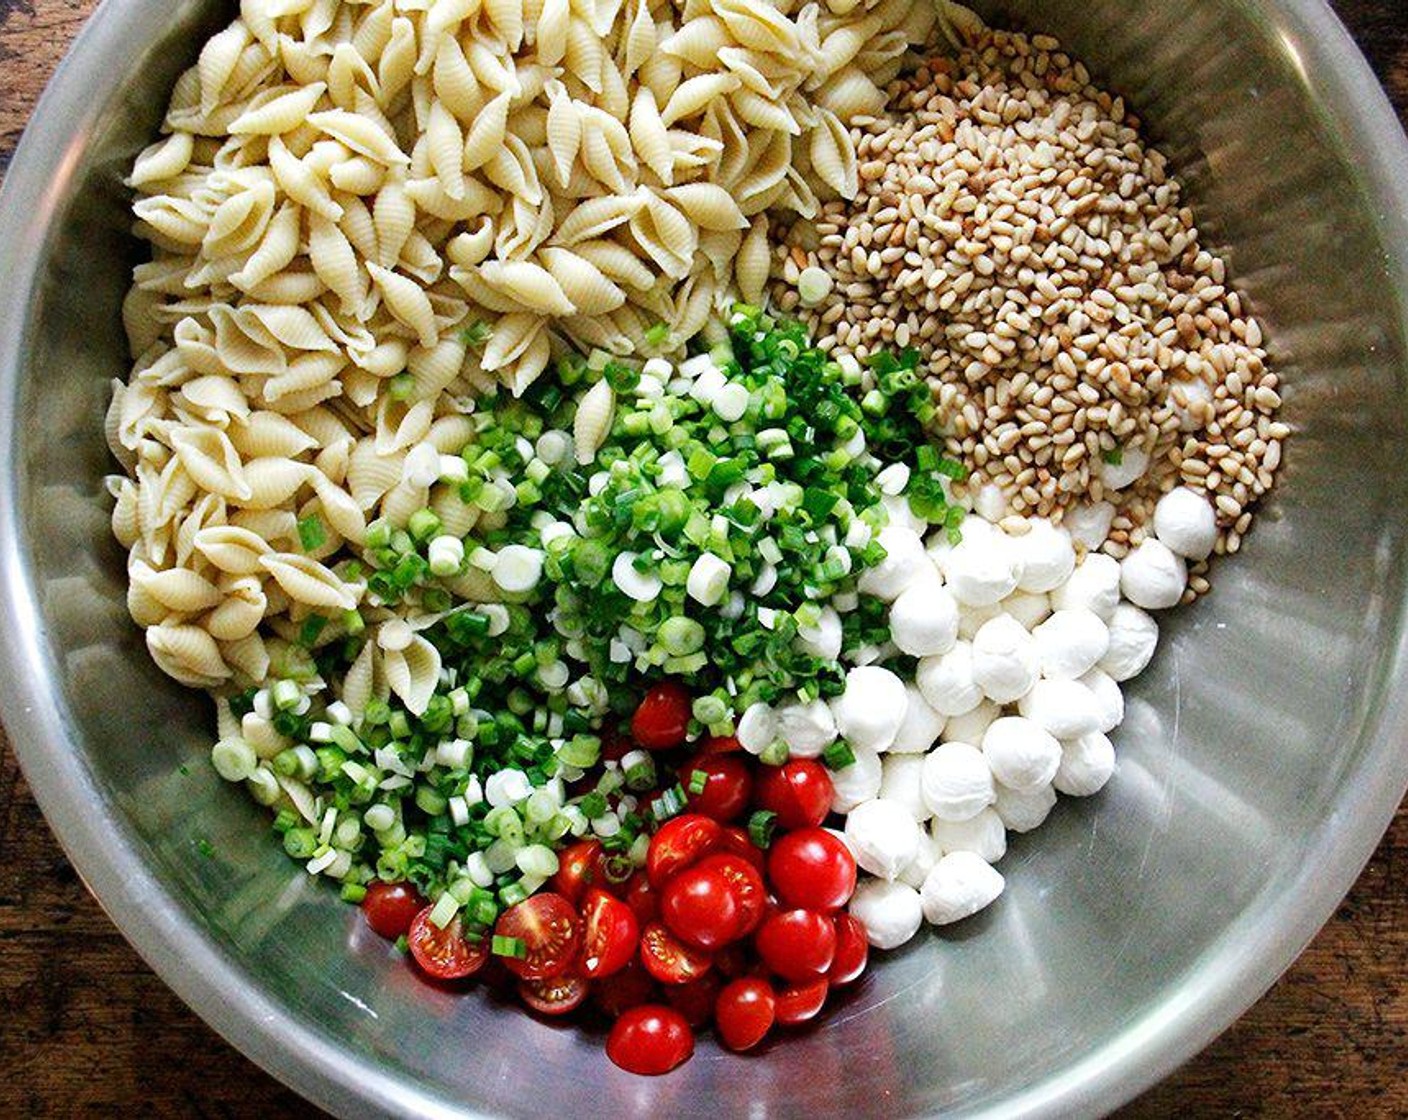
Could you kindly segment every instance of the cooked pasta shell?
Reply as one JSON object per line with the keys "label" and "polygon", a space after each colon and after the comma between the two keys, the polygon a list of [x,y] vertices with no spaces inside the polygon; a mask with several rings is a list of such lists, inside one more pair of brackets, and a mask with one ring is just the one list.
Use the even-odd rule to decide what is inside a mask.
{"label": "cooked pasta shell", "polygon": [[513,362],[523,354],[543,327],[543,321],[539,316],[525,313],[515,313],[504,316],[498,320],[486,345],[481,360],[482,367],[489,371],[495,371]]}
{"label": "cooked pasta shell", "polygon": [[129,549],[140,539],[141,531],[140,511],[137,488],[131,480],[123,478],[119,481],[110,520],[113,535],[123,547]]}
{"label": "cooked pasta shell", "polygon": [[446,256],[455,264],[469,269],[482,262],[488,255],[493,245],[495,230],[493,220],[485,215],[480,221],[474,232],[461,232],[451,239],[445,247]]}
{"label": "cooked pasta shell", "polygon": [[744,46],[785,56],[796,56],[801,49],[795,26],[779,8],[766,0],[712,0],[711,7],[727,26],[731,35]]}
{"label": "cooked pasta shell", "polygon": [[857,156],[849,131],[831,111],[822,109],[819,115],[818,125],[809,135],[809,154],[812,170],[820,180],[843,198],[853,199],[858,191]]}
{"label": "cooked pasta shell", "polygon": [[268,148],[269,160],[278,186],[291,199],[307,209],[336,221],[342,216],[342,208],[332,199],[327,185],[315,171],[290,152],[281,137],[275,136],[270,140]]}
{"label": "cooked pasta shell", "polygon": [[574,208],[559,226],[554,239],[563,246],[572,246],[580,242],[599,237],[618,226],[631,220],[642,208],[644,200],[639,194],[611,196],[585,201]]}
{"label": "cooked pasta shell", "polygon": [[582,119],[576,103],[569,97],[560,83],[552,83],[549,92],[550,99],[548,111],[546,144],[559,185],[565,187],[570,179],[572,167],[580,150],[582,135]]}
{"label": "cooked pasta shell", "polygon": [[511,299],[525,310],[544,315],[574,315],[577,310],[550,271],[531,261],[502,261],[490,260],[480,266],[480,275],[486,283]]}
{"label": "cooked pasta shell", "polygon": [[364,309],[367,298],[367,284],[351,242],[336,224],[319,215],[311,215],[309,223],[309,258],[313,268],[322,281],[339,297],[344,314],[356,315]]}
{"label": "cooked pasta shell", "polygon": [[365,115],[341,109],[332,109],[310,114],[307,119],[309,124],[344,144],[353,151],[390,166],[408,164],[408,157],[400,150],[395,141],[382,127]]}
{"label": "cooked pasta shell", "polygon": [[272,509],[283,506],[304,485],[309,481],[312,470],[310,465],[285,458],[272,456],[252,459],[244,464],[244,473],[250,490],[248,497],[236,500],[238,504],[247,509]]}
{"label": "cooked pasta shell", "polygon": [[622,64],[622,76],[629,79],[651,56],[657,48],[658,41],[655,24],[651,14],[649,0],[636,0],[635,13],[623,38],[619,54]]}
{"label": "cooked pasta shell", "polygon": [[727,73],[706,73],[691,78],[681,83],[671,96],[661,112],[662,121],[668,126],[701,113],[714,99],[733,93],[741,87],[741,80],[735,75]]}
{"label": "cooked pasta shell", "polygon": [[363,713],[369,700],[382,697],[382,690],[377,688],[380,674],[380,651],[375,641],[365,641],[358,655],[344,676],[341,693],[343,701],[358,717]]}
{"label": "cooked pasta shell", "polygon": [[536,26],[536,52],[539,63],[548,66],[555,66],[565,58],[569,25],[571,21],[571,10],[569,0],[543,0],[541,12]]}
{"label": "cooked pasta shell", "polygon": [[235,575],[247,575],[262,571],[259,559],[273,550],[262,537],[248,529],[232,525],[204,527],[195,534],[194,547],[208,562],[221,571]]}
{"label": "cooked pasta shell", "polygon": [[437,648],[425,638],[415,635],[405,649],[382,652],[381,658],[386,680],[392,692],[399,697],[412,715],[418,716],[424,713],[439,681],[441,659]]}
{"label": "cooked pasta shell", "polygon": [[583,240],[574,243],[572,251],[597,268],[607,277],[618,284],[639,291],[650,288],[656,281],[655,275],[647,264],[629,248],[615,241],[607,240]]}
{"label": "cooked pasta shell", "polygon": [[638,89],[631,106],[629,117],[629,135],[632,146],[639,159],[666,185],[673,183],[674,158],[668,130],[662,118],[653,93],[648,87],[642,86]]}
{"label": "cooked pasta shell", "polygon": [[130,567],[129,577],[134,587],[159,604],[169,613],[191,614],[206,610],[220,602],[224,596],[213,583],[189,569],[175,567],[160,572],[141,562]]}
{"label": "cooked pasta shell", "polygon": [[396,319],[414,332],[422,346],[433,345],[437,337],[434,310],[423,288],[413,280],[393,272],[389,269],[369,262],[367,268],[381,293],[385,306]]}
{"label": "cooked pasta shell", "polygon": [[305,556],[289,553],[276,553],[261,557],[261,565],[293,601],[315,608],[330,610],[349,610],[355,608],[360,594],[355,585],[346,584],[324,565]]}
{"label": "cooked pasta shell", "polygon": [[689,271],[697,245],[697,231],[681,211],[648,189],[642,188],[637,194],[642,206],[630,220],[630,231],[641,248],[656,264],[665,275],[676,278],[683,277]]}
{"label": "cooked pasta shell", "polygon": [[480,511],[478,506],[464,501],[459,495],[457,487],[451,486],[437,486],[432,489],[429,507],[439,517],[443,532],[460,537],[466,536],[472,529],[478,520]]}
{"label": "cooked pasta shell", "polygon": [[243,420],[250,415],[249,404],[242,390],[231,377],[218,375],[204,375],[190,380],[183,384],[178,394],[185,406],[208,422],[223,426],[233,417]]}
{"label": "cooked pasta shell", "polygon": [[439,417],[431,426],[424,439],[442,454],[459,454],[474,437],[476,428],[473,421],[467,416],[456,413]]}
{"label": "cooked pasta shell", "polygon": [[393,487],[382,500],[378,515],[394,525],[405,525],[413,514],[425,507],[428,500],[428,488],[403,482]]}
{"label": "cooked pasta shell", "polygon": [[318,446],[318,441],[285,416],[266,410],[260,410],[248,414],[244,422],[233,425],[227,430],[231,441],[241,456],[248,459],[267,456],[292,458]]}
{"label": "cooked pasta shell", "polygon": [[250,32],[243,22],[237,21],[225,29],[212,36],[201,50],[195,69],[199,79],[199,100],[201,112],[206,115],[212,114],[218,104],[229,79],[251,39]]}
{"label": "cooked pasta shell", "polygon": [[566,71],[575,77],[594,93],[602,93],[601,71],[606,52],[601,37],[587,21],[574,16],[569,21],[567,29],[564,59]]}
{"label": "cooked pasta shell", "polygon": [[220,494],[226,498],[243,501],[251,496],[252,490],[239,455],[225,433],[212,427],[175,430],[171,438],[172,447],[184,470],[194,484],[205,490]]}
{"label": "cooked pasta shell", "polygon": [[126,182],[129,187],[145,188],[162,181],[172,179],[183,172],[190,163],[194,147],[194,137],[189,132],[175,132],[145,149],[134,162],[133,169]]}
{"label": "cooked pasta shell", "polygon": [[603,378],[590,388],[579,402],[574,416],[573,437],[576,459],[579,465],[586,466],[595,459],[596,453],[610,432],[615,410],[615,394],[609,383]]}
{"label": "cooked pasta shell", "polygon": [[231,135],[254,134],[271,135],[289,132],[305,122],[327,87],[322,81],[299,87],[277,87],[263,92],[252,99],[242,113],[230,123],[228,131]]}
{"label": "cooked pasta shell", "polygon": [[665,197],[682,211],[687,218],[703,229],[719,231],[747,228],[749,224],[728,192],[721,187],[711,183],[697,182],[674,187],[664,192]]}
{"label": "cooked pasta shell", "polygon": [[524,21],[523,0],[483,0],[483,9],[490,22],[509,51],[517,51],[522,44],[524,36]]}
{"label": "cooked pasta shell", "polygon": [[376,402],[376,426],[374,438],[376,450],[381,456],[390,456],[400,451],[405,451],[421,441],[429,429],[433,419],[435,404],[434,400],[421,400],[413,403],[398,401],[388,396],[383,396]]}
{"label": "cooked pasta shell", "polygon": [[224,590],[226,598],[203,619],[203,625],[212,637],[220,641],[236,641],[252,634],[264,616],[267,605],[261,582],[254,577],[242,577],[228,583]]}
{"label": "cooked pasta shell", "polygon": [[840,70],[815,93],[814,101],[818,106],[834,113],[841,121],[846,122],[860,115],[873,116],[883,111],[886,101],[885,93],[858,67],[852,66]]}
{"label": "cooked pasta shell", "polygon": [[613,310],[625,302],[627,294],[595,265],[585,258],[569,250],[555,247],[548,247],[540,251],[544,264],[576,312],[583,315],[602,314]]}
{"label": "cooked pasta shell", "polygon": [[162,671],[184,684],[201,688],[211,688],[228,679],[232,674],[212,636],[199,626],[176,623],[164,623],[147,629],[146,640],[149,653]]}
{"label": "cooked pasta shell", "polygon": [[470,565],[466,565],[463,571],[442,581],[444,585],[456,598],[465,600],[471,603],[484,603],[501,602],[503,594],[489,573]]}
{"label": "cooked pasta shell", "polygon": [[767,217],[760,215],[754,219],[739,251],[734,271],[736,283],[745,302],[756,305],[761,304],[770,269],[770,252]]}
{"label": "cooked pasta shell", "polygon": [[374,259],[384,268],[394,267],[406,242],[415,226],[416,216],[416,205],[408,193],[405,181],[393,177],[378,193],[374,202],[372,216],[377,248]]}
{"label": "cooked pasta shell", "polygon": [[441,337],[433,347],[418,346],[411,350],[407,358],[406,368],[416,381],[416,397],[427,400],[434,400],[442,390],[449,386],[459,374],[463,364],[467,348],[464,339],[457,332]]}
{"label": "cooked pasta shell", "polygon": [[404,452],[383,455],[377,451],[374,439],[366,438],[358,441],[350,456],[347,473],[347,483],[355,501],[361,509],[368,510],[374,507],[390,489],[400,482],[405,456]]}
{"label": "cooked pasta shell", "polygon": [[716,64],[720,51],[735,41],[723,21],[716,16],[710,15],[689,20],[658,45],[660,51],[678,58],[699,69],[712,69]]}

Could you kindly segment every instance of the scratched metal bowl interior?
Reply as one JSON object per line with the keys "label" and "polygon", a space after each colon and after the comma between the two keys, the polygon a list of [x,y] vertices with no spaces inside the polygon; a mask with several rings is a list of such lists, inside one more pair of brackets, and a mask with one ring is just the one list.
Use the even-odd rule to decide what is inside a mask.
{"label": "scratched metal bowl interior", "polygon": [[[109,0],[58,77],[12,167],[0,212],[0,529],[6,722],[49,819],[97,896],[163,978],[226,1036],[294,1087],[343,1115],[519,1115],[1070,1114],[1106,1111],[1168,1072],[1227,1026],[1290,962],[1355,878],[1408,783],[1403,727],[1405,261],[1404,142],[1385,101],[1330,11],[1315,2],[1060,0],[1028,5],[1036,28],[1057,34],[1136,107],[1187,183],[1206,241],[1226,255],[1264,324],[1285,382],[1285,415],[1296,427],[1280,482],[1239,557],[1216,567],[1213,594],[1170,617],[1154,665],[1131,689],[1116,778],[1098,798],[1062,801],[1048,827],[1017,840],[1004,864],[1008,892],[993,909],[945,934],[926,933],[884,962],[816,1029],[745,1060],[705,1046],[693,1062],[666,1078],[640,1079],[609,1066],[598,1037],[533,1020],[478,993],[454,995],[421,984],[325,885],[285,858],[256,806],[208,769],[209,706],[156,671],[124,609],[124,569],[107,527],[101,423],[110,378],[127,373],[117,310],[138,246],[129,234],[123,169],[153,133],[175,76],[229,12],[214,0]],[[1023,5],[987,15],[1022,25]]]}

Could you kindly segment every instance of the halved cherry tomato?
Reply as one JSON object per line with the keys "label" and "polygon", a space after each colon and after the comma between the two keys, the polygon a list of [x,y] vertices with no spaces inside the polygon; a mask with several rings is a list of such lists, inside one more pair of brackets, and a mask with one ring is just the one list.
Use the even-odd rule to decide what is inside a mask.
{"label": "halved cherry tomato", "polygon": [[707,857],[694,867],[699,870],[719,874],[727,881],[737,898],[740,912],[740,933],[736,936],[744,936],[756,929],[764,915],[767,899],[765,885],[758,869],[744,858],[727,852],[720,852]]}
{"label": "halved cherry tomato", "polygon": [[687,944],[706,951],[712,951],[742,936],[744,914],[738,897],[727,878],[719,871],[697,865],[683,870],[667,882],[661,892],[661,918],[670,931]]}
{"label": "halved cherry tomato", "polygon": [[636,871],[621,888],[621,897],[632,910],[637,918],[638,925],[642,927],[659,916],[659,896],[650,883],[644,871]]}
{"label": "halved cherry tomato", "polygon": [[412,919],[407,936],[409,949],[416,964],[428,975],[439,980],[459,979],[472,975],[483,967],[489,956],[488,939],[475,944],[468,941],[463,937],[460,918],[456,915],[442,930],[430,920],[431,906],[426,906]]}
{"label": "halved cherry tomato", "polygon": [[527,948],[525,958],[503,957],[504,966],[522,979],[538,980],[563,975],[576,961],[581,940],[580,923],[575,909],[561,894],[543,892],[511,907],[499,916],[494,932],[497,936],[521,939]]}
{"label": "halved cherry tomato", "polygon": [[689,947],[676,938],[662,923],[652,922],[643,929],[640,942],[640,959],[652,977],[664,984],[680,984],[689,982],[705,974],[710,969],[712,961],[709,955]]}
{"label": "halved cherry tomato", "polygon": [[742,858],[756,869],[760,874],[765,870],[766,858],[764,851],[752,842],[746,831],[736,826],[729,826],[724,829],[718,845],[719,850]]}
{"label": "halved cherry tomato", "polygon": [[559,854],[559,869],[550,881],[551,890],[561,895],[574,905],[579,903],[588,888],[604,886],[607,882],[605,870],[605,853],[600,841],[594,838],[586,838],[571,844]]}
{"label": "halved cherry tomato", "polygon": [[671,878],[686,867],[696,862],[718,846],[722,832],[721,826],[711,818],[698,814],[685,814],[667,821],[651,840],[647,855],[646,870],[651,886],[659,890]]}
{"label": "halved cherry tomato", "polygon": [[586,999],[590,986],[587,980],[572,974],[538,980],[521,980],[518,985],[518,992],[523,1002],[535,1012],[551,1016],[567,1014],[576,1009]]}
{"label": "halved cherry tomato", "polygon": [[753,785],[751,767],[740,756],[723,754],[714,755],[700,754],[684,763],[679,770],[680,783],[688,791],[699,773],[704,775],[702,792],[686,794],[689,811],[702,814],[723,823],[737,819],[748,807]]}
{"label": "halved cherry tomato", "polygon": [[428,905],[427,900],[422,897],[413,885],[404,882],[392,883],[376,880],[367,885],[366,893],[361,903],[364,918],[371,929],[384,938],[393,940],[407,933],[416,915]]}
{"label": "halved cherry tomato", "polygon": [[755,945],[764,962],[773,972],[787,980],[797,982],[809,981],[824,976],[833,961],[836,941],[835,926],[826,915],[803,909],[791,909],[765,918],[755,937]]}
{"label": "halved cherry tomato", "polygon": [[813,759],[793,759],[778,767],[763,767],[757,777],[754,789],[754,800],[758,807],[777,813],[776,824],[780,830],[791,830],[820,825],[830,811],[834,793],[833,783],[825,767]]}
{"label": "halved cherry tomato", "polygon": [[613,1018],[618,1017],[630,1008],[657,1001],[660,994],[658,986],[640,962],[632,960],[619,972],[591,984],[591,994],[594,1002],[607,1015]]}
{"label": "halved cherry tomato", "polygon": [[589,888],[583,898],[581,911],[584,929],[581,968],[584,976],[595,979],[608,976],[620,970],[634,958],[639,938],[639,928],[636,917],[630,906],[599,888]]}
{"label": "halved cherry tomato", "polygon": [[789,832],[773,843],[768,858],[768,878],[782,903],[787,906],[822,911],[833,911],[846,904],[854,891],[857,873],[855,860],[843,841],[825,829],[813,827]]}
{"label": "halved cherry tomato", "polygon": [[691,1056],[694,1046],[693,1033],[685,1020],[676,1010],[660,1005],[644,1005],[627,1011],[619,1017],[609,1033],[606,1044],[607,1057],[617,1066],[635,1074],[646,1075],[662,1074],[678,1066]]}
{"label": "halved cherry tomato", "polygon": [[758,1044],[772,1027],[775,1017],[775,998],[770,984],[762,978],[746,978],[732,981],[720,992],[715,1009],[715,1018],[720,1038],[729,1048],[740,1051],[747,1050]]}
{"label": "halved cherry tomato", "polygon": [[698,979],[684,984],[667,986],[664,991],[666,1001],[683,1016],[691,1028],[699,1029],[707,1025],[713,1018],[716,999],[724,983],[723,979],[711,971]]}
{"label": "halved cherry tomato", "polygon": [[704,739],[700,745],[700,753],[705,755],[714,754],[730,753],[742,751],[742,747],[738,739],[733,736],[711,736]]}
{"label": "halved cherry tomato", "polygon": [[830,987],[824,977],[813,981],[790,985],[777,992],[776,1001],[776,1021],[782,1025],[796,1025],[813,1019],[823,1007]]}
{"label": "halved cherry tomato", "polygon": [[827,979],[832,986],[840,986],[851,983],[863,973],[868,959],[868,938],[863,924],[851,914],[839,914],[834,921],[836,932],[836,946],[833,962],[827,974]]}
{"label": "halved cherry tomato", "polygon": [[663,681],[650,688],[633,715],[631,723],[631,732],[637,744],[648,750],[672,749],[683,744],[687,734],[692,704],[688,691],[676,681]]}

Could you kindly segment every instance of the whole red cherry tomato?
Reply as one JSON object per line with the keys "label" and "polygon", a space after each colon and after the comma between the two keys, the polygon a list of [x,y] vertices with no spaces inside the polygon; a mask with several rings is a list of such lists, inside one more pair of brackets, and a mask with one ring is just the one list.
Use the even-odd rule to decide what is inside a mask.
{"label": "whole red cherry tomato", "polygon": [[[752,792],[753,780],[750,766],[741,756],[732,754],[700,754],[685,762],[679,769],[680,784],[687,790],[687,806],[690,812],[702,814],[723,823],[737,819],[748,807]],[[704,775],[702,792],[693,792],[694,784],[699,781],[699,774]]]}
{"label": "whole red cherry tomato", "polygon": [[776,1021],[782,1025],[796,1025],[813,1019],[823,1007],[830,987],[825,978],[787,986],[776,993]]}
{"label": "whole red cherry tomato", "polygon": [[803,909],[792,909],[775,914],[765,919],[755,935],[755,945],[764,962],[773,972],[789,981],[804,982],[823,977],[833,961],[836,942],[835,926],[827,915]]}
{"label": "whole red cherry tomato", "polygon": [[589,988],[588,981],[576,975],[566,975],[538,980],[521,980],[517,988],[523,1002],[534,1011],[549,1016],[564,1015],[576,1009],[586,998]]}
{"label": "whole red cherry tomato", "polygon": [[664,984],[682,984],[695,980],[710,970],[712,962],[709,955],[692,948],[679,940],[661,922],[653,922],[644,927],[640,941],[640,958],[648,973],[656,980]]}
{"label": "whole red cherry tomato", "polygon": [[832,964],[827,974],[827,979],[832,986],[841,986],[851,983],[863,973],[868,959],[868,940],[865,928],[861,922],[850,914],[840,914],[835,917],[836,948]]}
{"label": "whole red cherry tomato", "polygon": [[639,929],[635,914],[628,904],[598,888],[589,888],[582,901],[583,939],[581,970],[586,977],[594,979],[608,976],[620,970],[634,958],[639,940]]}
{"label": "whole red cherry tomato", "polygon": [[608,977],[594,982],[591,987],[591,995],[594,1002],[606,1015],[615,1018],[631,1008],[644,1004],[658,1001],[660,994],[659,987],[638,960],[633,960],[622,969]]}
{"label": "whole red cherry tomato", "polygon": [[738,739],[733,736],[711,736],[704,739],[700,745],[700,754],[714,754],[738,752],[742,751],[742,747]]}
{"label": "whole red cherry tomato", "polygon": [[523,958],[505,956],[501,958],[506,968],[522,979],[537,980],[562,975],[576,962],[581,940],[581,925],[576,911],[563,895],[543,891],[509,908],[499,916],[494,932],[496,936],[519,939],[524,943],[526,954]]}
{"label": "whole red cherry tomato", "polygon": [[362,912],[369,927],[379,935],[389,940],[393,940],[407,933],[415,916],[429,904],[412,885],[404,882],[392,883],[376,880],[367,885],[366,893],[361,903]]}
{"label": "whole red cherry tomato", "polygon": [[776,824],[779,829],[788,831],[821,824],[830,811],[834,793],[834,787],[828,772],[823,765],[812,759],[792,759],[778,767],[763,767],[757,777],[754,789],[754,800],[758,807],[777,813]]}
{"label": "whole red cherry tomato", "polygon": [[720,874],[728,883],[738,900],[741,923],[739,937],[752,932],[763,918],[767,902],[767,895],[762,876],[754,865],[741,857],[727,852],[721,852],[705,857],[694,869]]}
{"label": "whole red cherry tomato", "polygon": [[647,854],[646,870],[650,885],[658,890],[671,878],[686,867],[696,862],[718,846],[722,835],[721,826],[711,818],[698,814],[684,814],[667,821],[651,840]]}
{"label": "whole red cherry tomato", "polygon": [[775,1018],[776,1002],[772,988],[766,980],[759,978],[744,978],[731,981],[720,993],[713,1013],[721,1040],[730,1048],[739,1051],[748,1050],[759,1043],[772,1027]]}
{"label": "whole red cherry tomato", "polygon": [[766,859],[765,852],[752,842],[746,831],[737,826],[728,826],[723,831],[718,843],[718,850],[741,858],[752,865],[760,874],[765,870]]}
{"label": "whole red cherry tomato", "polygon": [[652,888],[645,872],[638,870],[621,887],[621,897],[635,914],[640,928],[659,917],[659,894]]}
{"label": "whole red cherry tomato", "polygon": [[741,936],[744,931],[744,914],[739,900],[728,879],[718,870],[698,865],[684,869],[666,883],[661,892],[661,918],[670,931],[687,944],[706,951],[712,951]]}
{"label": "whole red cherry tomato", "polygon": [[692,701],[687,690],[679,682],[663,681],[650,688],[633,715],[631,723],[631,731],[636,743],[648,750],[670,749],[684,744],[691,715]]}
{"label": "whole red cherry tomato", "polygon": [[605,853],[600,841],[594,838],[581,839],[565,848],[559,855],[559,868],[550,881],[551,890],[561,895],[574,905],[579,903],[588,887],[603,887],[607,882],[605,867]]}
{"label": "whole red cherry tomato", "polygon": [[723,979],[712,971],[697,979],[684,984],[665,986],[664,993],[666,1002],[683,1016],[690,1027],[697,1030],[707,1025],[713,1018],[715,1001],[724,983]]}
{"label": "whole red cherry tomato", "polygon": [[607,1037],[606,1052],[613,1063],[629,1072],[642,1075],[663,1074],[683,1063],[692,1055],[694,1044],[693,1033],[684,1018],[672,1008],[659,1005],[644,1005],[626,1011],[616,1021]]}
{"label": "whole red cherry tomato", "polygon": [[427,906],[414,917],[407,935],[409,949],[416,964],[427,974],[438,981],[464,978],[478,972],[490,956],[487,938],[477,943],[468,942],[462,934],[461,921],[457,914],[442,930],[430,920],[431,906]]}
{"label": "whole red cherry tomato", "polygon": [[823,828],[810,827],[787,833],[774,842],[768,857],[768,878],[781,902],[789,907],[828,911],[839,909],[849,900],[855,888],[857,872],[855,860],[842,840]]}

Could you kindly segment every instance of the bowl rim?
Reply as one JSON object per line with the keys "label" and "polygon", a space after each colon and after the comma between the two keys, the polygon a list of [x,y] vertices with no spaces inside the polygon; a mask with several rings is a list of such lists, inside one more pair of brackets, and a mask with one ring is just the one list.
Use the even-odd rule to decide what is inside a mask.
{"label": "bowl rim", "polygon": [[[123,71],[109,60],[134,57],[165,30],[170,10],[165,0],[103,0],[68,51],[34,110],[0,190],[0,330],[0,711],[23,772],[49,824],[90,892],[149,966],[211,1027],[272,1075],[324,1108],[341,1115],[455,1117],[480,1116],[408,1079],[362,1064],[338,1042],[244,982],[239,962],[163,890],[116,811],[101,799],[99,783],[73,747],[50,668],[38,592],[29,576],[20,497],[25,470],[18,453],[20,373],[50,225],[72,196],[74,173],[95,123],[118,89]],[[995,1117],[1048,1117],[1104,1113],[1133,1098],[1207,1046],[1268,989],[1327,921],[1374,851],[1408,788],[1408,689],[1398,688],[1365,723],[1372,742],[1357,766],[1341,777],[1347,792],[1336,812],[1318,826],[1303,864],[1272,901],[1245,910],[1213,944],[1235,937],[1242,948],[1191,966],[1187,985],[1174,997],[1140,1013],[1130,1025],[1068,1067],[970,1113]],[[1289,61],[1328,113],[1356,167],[1394,284],[1399,323],[1408,334],[1408,149],[1402,127],[1367,62],[1325,0],[1265,0],[1262,5]],[[1408,669],[1404,607],[1387,676],[1401,683]]]}

